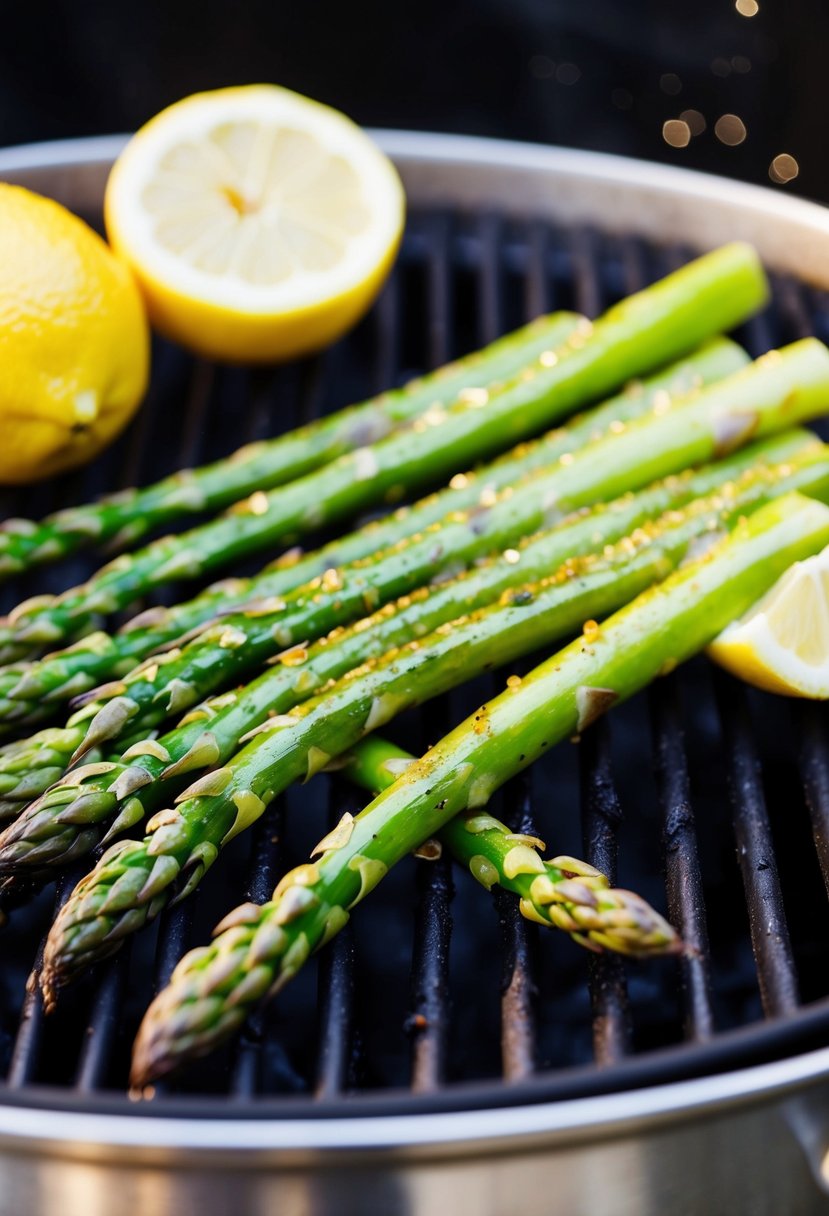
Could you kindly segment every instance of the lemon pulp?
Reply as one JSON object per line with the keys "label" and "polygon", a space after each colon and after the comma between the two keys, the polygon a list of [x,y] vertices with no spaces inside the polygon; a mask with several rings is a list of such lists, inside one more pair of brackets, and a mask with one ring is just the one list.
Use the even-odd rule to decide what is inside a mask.
{"label": "lemon pulp", "polygon": [[709,653],[714,660],[737,676],[764,690],[820,700],[829,697],[829,547],[810,559],[792,566],[758,604],[743,618],[727,627],[709,647]]}

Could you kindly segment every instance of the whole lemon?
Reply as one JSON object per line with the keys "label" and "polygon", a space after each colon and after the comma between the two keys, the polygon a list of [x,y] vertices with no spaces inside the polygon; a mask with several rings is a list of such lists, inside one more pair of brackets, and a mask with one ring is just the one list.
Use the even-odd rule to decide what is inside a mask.
{"label": "whole lemon", "polygon": [[146,389],[149,366],[149,332],[141,297],[129,270],[87,224],[56,202],[14,185],[0,184],[0,483],[25,483],[84,464],[112,441],[133,415]]}

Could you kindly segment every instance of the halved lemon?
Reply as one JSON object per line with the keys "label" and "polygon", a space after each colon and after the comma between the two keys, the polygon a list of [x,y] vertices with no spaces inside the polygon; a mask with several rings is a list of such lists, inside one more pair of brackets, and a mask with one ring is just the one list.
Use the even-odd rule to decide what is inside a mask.
{"label": "halved lemon", "polygon": [[710,646],[708,652],[715,661],[739,677],[760,688],[773,692],[813,699],[829,699],[829,547],[808,560],[794,564],[746,616],[728,626]]}
{"label": "halved lemon", "polygon": [[257,85],[196,94],[163,110],[132,137],[112,169],[105,196],[106,228],[112,246],[130,264],[146,298],[151,319],[160,331],[209,357],[237,361],[267,361],[292,357],[328,345],[356,322],[374,299],[394,262],[404,222],[404,193],[392,163],[362,130],[337,111],[277,86]]}

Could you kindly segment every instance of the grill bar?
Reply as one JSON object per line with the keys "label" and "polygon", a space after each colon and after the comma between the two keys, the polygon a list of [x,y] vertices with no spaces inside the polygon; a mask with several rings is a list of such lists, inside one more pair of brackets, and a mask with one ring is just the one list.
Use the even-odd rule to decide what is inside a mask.
{"label": "grill bar", "polygon": [[[617,880],[617,835],[622,823],[623,814],[613,778],[610,751],[610,735],[607,723],[600,721],[584,735],[579,748],[582,786],[582,831],[586,860],[606,875],[613,886]],[[629,1005],[624,969],[619,959],[608,955],[592,957],[589,961],[590,993],[593,1016],[593,1037],[596,1062],[603,1066],[617,1062],[627,1054],[630,1044]]]}
{"label": "grill bar", "polygon": [[[818,860],[829,895],[829,763],[824,706],[798,709],[802,790],[770,765],[760,774],[757,739],[743,692],[723,677],[715,680],[719,718],[711,697],[692,703],[683,672],[649,693],[650,730],[632,729],[621,707],[612,738],[634,739],[631,756],[612,754],[610,726],[600,723],[588,730],[578,749],[579,798],[569,749],[561,749],[502,791],[503,815],[514,831],[545,837],[551,852],[579,852],[618,882],[661,899],[648,858],[661,829],[667,911],[692,949],[681,962],[682,998],[677,1016],[675,965],[632,971],[618,960],[590,957],[522,919],[511,896],[494,892],[496,916],[464,914],[467,899],[484,906],[488,896],[448,864],[419,861],[395,890],[399,945],[372,963],[372,910],[370,904],[320,957],[317,976],[281,1007],[255,1017],[232,1053],[158,1089],[157,1104],[227,1094],[238,1112],[283,1100],[294,1111],[359,1111],[376,1090],[409,1091],[421,1102],[462,1102],[465,1082],[497,1077],[518,1101],[526,1083],[565,1090],[570,1083],[610,1087],[640,1061],[659,1076],[652,1049],[675,1043],[672,1068],[692,1070],[705,1056],[728,1068],[723,1030],[764,1014],[772,1034],[779,1014],[815,1021],[821,1011],[800,1007],[798,969],[820,955],[808,941],[790,941],[783,903],[798,899],[776,861],[765,798],[807,802]],[[321,357],[274,370],[215,369],[158,342],[151,398],[130,436],[106,461],[40,494],[2,501],[8,512],[38,513],[53,493],[55,504],[220,455],[239,440],[271,434],[433,367],[551,307],[574,307],[592,314],[686,259],[682,249],[486,214],[463,214],[444,209],[412,215],[399,266],[364,326]],[[286,867],[305,856],[321,833],[302,792],[274,808],[234,859],[214,867],[201,895],[163,916],[152,961],[147,942],[103,967],[50,1019],[24,983],[48,917],[45,899],[14,914],[3,945],[22,977],[9,995],[0,986],[0,1045],[8,1039],[0,1075],[9,1092],[25,1096],[34,1084],[60,1085],[87,1105],[107,1090],[124,1093],[128,1048],[145,993],[163,984],[185,950],[241,899],[264,900]],[[775,281],[775,305],[742,335],[753,353],[814,330],[829,338],[829,310],[825,297],[784,278]],[[486,680],[401,723],[397,739],[412,750],[433,740],[493,692]],[[736,839],[749,922],[706,915],[706,898],[732,898],[736,869],[719,870]],[[731,786],[732,824],[722,813],[726,794],[718,771],[697,771],[693,738],[702,722],[706,739],[725,759]],[[334,778],[318,814],[330,824],[365,800]],[[474,1051],[450,1054],[450,1044],[471,1031],[481,1030]],[[829,998],[829,981],[810,973],[808,991]],[[486,978],[477,974],[475,960],[500,952]],[[735,960],[727,985],[711,960]],[[765,699],[762,713],[788,715],[789,706]],[[73,582],[90,567],[83,557],[72,563]],[[655,792],[639,776],[654,770]],[[14,595],[39,589],[31,578]]]}
{"label": "grill bar", "polygon": [[[355,969],[355,950],[353,927],[349,924],[340,933],[320,960],[319,977],[319,1004],[320,1008],[319,1055],[317,1070],[316,1096],[320,1099],[331,1099],[348,1089],[354,1021]],[[344,790],[337,781],[332,781],[330,796],[329,826],[333,828],[345,812],[356,814],[361,806],[353,792]]]}
{"label": "grill bar", "polygon": [[448,859],[442,857],[436,861],[422,863],[418,868],[420,893],[415,922],[412,973],[412,1011],[409,1021],[409,1028],[412,1035],[412,1090],[417,1093],[431,1092],[441,1086],[446,1076],[448,1040],[448,995],[449,951],[452,928],[450,905],[453,893],[453,883]]}
{"label": "grill bar", "polygon": [[[39,1071],[40,1055],[44,1032],[45,1012],[38,981],[43,962],[45,942],[44,937],[38,946],[33,967],[28,977],[6,1083],[12,1089],[21,1088],[35,1080]],[[53,918],[63,905],[71,892],[78,875],[70,873],[59,883],[52,911]]]}
{"label": "grill bar", "polygon": [[829,896],[829,753],[827,749],[826,718],[823,705],[808,705],[803,707],[799,716],[799,723],[801,730],[801,773],[808,807],[810,812],[814,842],[824,884]]}
{"label": "grill bar", "polygon": [[650,702],[655,769],[661,810],[668,916],[679,931],[686,946],[681,962],[688,1039],[696,1042],[708,1039],[714,1031],[710,970],[710,957],[702,878],[691,795],[688,762],[684,747],[679,704],[679,691],[676,677],[670,676],[651,689]]}
{"label": "grill bar", "polygon": [[[537,930],[521,916],[514,897],[496,888],[495,900],[501,927],[502,941],[501,1053],[503,1078],[510,1083],[524,1080],[535,1071],[537,1060],[536,1025],[537,967]],[[505,787],[504,799],[509,809],[506,819],[514,832],[533,836],[538,833],[533,811],[531,777],[525,772]]]}
{"label": "grill bar", "polygon": [[79,1094],[89,1094],[105,1087],[113,1050],[117,1039],[120,1016],[128,978],[131,950],[128,946],[106,969],[98,985],[91,1005],[88,1023],[88,1032],[82,1046],[75,1081],[75,1088]]}
{"label": "grill bar", "polygon": [[745,694],[732,680],[718,673],[715,682],[724,742],[728,753],[729,777],[738,860],[745,890],[750,922],[751,937],[763,1005],[768,1015],[777,1016],[792,1012],[798,1005],[798,986],[762,782],[759,757],[752,734]]}
{"label": "grill bar", "polygon": [[[278,881],[281,867],[281,839],[284,827],[285,809],[283,799],[278,799],[269,809],[257,827],[254,835],[246,897],[250,902],[263,903],[269,899]],[[236,1098],[249,1098],[257,1092],[261,1061],[261,1050],[263,1030],[263,1015],[256,1013],[240,1036],[231,1078],[231,1091]]]}
{"label": "grill bar", "polygon": [[21,1011],[20,1022],[6,1079],[6,1085],[13,1090],[18,1089],[31,1083],[36,1079],[38,1060],[43,1031],[44,1012],[39,990],[36,985],[43,961],[43,949],[42,944],[36,957],[27,987]]}

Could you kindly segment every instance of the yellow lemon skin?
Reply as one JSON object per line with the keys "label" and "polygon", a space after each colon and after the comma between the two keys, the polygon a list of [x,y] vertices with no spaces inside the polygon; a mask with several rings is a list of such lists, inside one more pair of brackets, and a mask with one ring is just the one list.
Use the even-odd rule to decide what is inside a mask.
{"label": "yellow lemon skin", "polygon": [[130,272],[87,224],[56,202],[7,183],[0,183],[0,464],[0,483],[28,483],[84,464],[110,443],[130,420],[145,393],[149,369],[149,331],[140,294]]}
{"label": "yellow lemon skin", "polygon": [[[374,302],[396,259],[405,221],[405,195],[395,168],[358,126],[330,107],[275,85],[247,85],[196,94],[178,101],[152,118],[132,137],[112,168],[105,193],[104,216],[109,244],[130,267],[141,289],[153,329],[204,357],[230,363],[281,362],[323,349],[351,329]],[[229,216],[236,199],[240,234],[274,201],[263,188],[249,205],[241,205],[247,176],[244,165],[232,159],[216,170],[215,128],[259,123],[266,139],[286,127],[314,141],[325,128],[318,149],[320,160],[345,160],[364,189],[364,202],[373,210],[370,228],[378,234],[372,250],[347,282],[320,275],[309,299],[308,286],[315,276],[295,276],[296,296],[286,290],[278,305],[269,303],[238,274],[215,271],[196,282],[187,255],[172,255],[149,231],[152,227],[145,199],[146,188],[163,176],[168,159],[184,148],[194,161],[209,147],[210,172],[204,172],[204,162],[179,169],[182,189],[188,178],[194,232],[208,209],[221,203]],[[326,195],[324,180],[314,201]],[[215,232],[218,245],[227,231]],[[278,195],[283,183],[271,183]]]}
{"label": "yellow lemon skin", "polygon": [[780,695],[810,699],[825,699],[829,692],[829,685],[821,691],[807,691],[797,685],[790,677],[774,668],[771,661],[766,659],[756,651],[751,642],[747,641],[743,643],[735,642],[724,645],[711,644],[708,649],[709,656],[733,675],[747,683],[764,691]]}

